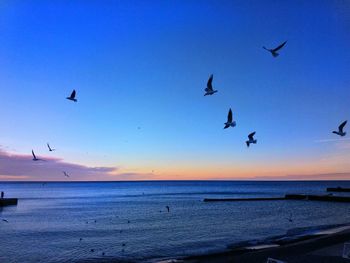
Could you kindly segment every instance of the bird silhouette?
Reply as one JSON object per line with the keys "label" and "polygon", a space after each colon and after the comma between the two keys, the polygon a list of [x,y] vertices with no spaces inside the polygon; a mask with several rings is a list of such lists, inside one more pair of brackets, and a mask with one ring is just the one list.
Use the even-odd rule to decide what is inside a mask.
{"label": "bird silhouette", "polygon": [[211,74],[208,80],[207,84],[207,88],[205,88],[205,92],[207,92],[203,95],[205,96],[210,95],[212,95],[217,92],[217,90],[213,90],[212,84],[213,78],[213,74]]}
{"label": "bird silhouette", "polygon": [[50,152],[55,151],[55,149],[52,149],[49,144],[48,142],[47,145],[47,146]]}
{"label": "bird silhouette", "polygon": [[9,223],[9,221],[5,219],[2,219],[3,222]]}
{"label": "bird silhouette", "polygon": [[344,128],[347,123],[347,121],[343,121],[345,122],[341,123],[339,127],[338,126],[338,131],[333,131],[333,133],[338,135],[342,137],[346,135],[346,132],[343,131]]}
{"label": "bird silhouette", "polygon": [[168,206],[166,206],[167,211],[170,212],[170,207]]}
{"label": "bird silhouette", "polygon": [[33,150],[32,149],[33,161],[41,161],[41,159],[37,158]]}
{"label": "bird silhouette", "polygon": [[70,96],[65,99],[67,99],[72,101],[77,102],[77,99],[75,98],[76,96],[76,92],[77,91],[73,90]]}
{"label": "bird silhouette", "polygon": [[249,147],[251,143],[256,144],[257,142],[258,141],[254,139],[254,136],[256,132],[253,132],[249,134],[248,137],[248,141],[246,141],[247,147]]}
{"label": "bird silhouette", "polygon": [[289,222],[293,222],[292,214],[289,214],[291,215],[287,218],[286,218]]}
{"label": "bird silhouette", "polygon": [[224,129],[226,129],[230,127],[234,127],[236,126],[236,122],[234,120],[233,122],[232,111],[230,107],[228,114],[227,121],[227,122],[223,124],[225,124]]}
{"label": "bird silhouette", "polygon": [[67,172],[63,171],[64,176],[68,177],[69,178],[70,177]]}
{"label": "bird silhouette", "polygon": [[286,40],[285,42],[284,42],[277,47],[273,49],[269,49],[264,46],[263,47],[264,49],[270,52],[271,52],[272,56],[274,57],[278,57],[279,55],[280,54],[276,52],[278,51],[284,47],[287,42]]}

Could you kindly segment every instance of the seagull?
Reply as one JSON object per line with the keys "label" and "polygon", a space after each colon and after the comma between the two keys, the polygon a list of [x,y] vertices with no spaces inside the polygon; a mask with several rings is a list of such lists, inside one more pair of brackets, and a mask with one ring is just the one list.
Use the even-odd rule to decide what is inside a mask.
{"label": "seagull", "polygon": [[224,123],[225,125],[224,129],[226,129],[230,127],[234,127],[236,126],[236,122],[234,121],[233,120],[232,115],[232,111],[230,107],[228,114],[227,121],[228,122]]}
{"label": "seagull", "polygon": [[168,212],[170,212],[170,207],[168,206],[166,206]]}
{"label": "seagull", "polygon": [[1,220],[7,223],[9,223],[9,221],[5,219],[3,219]]}
{"label": "seagull", "polygon": [[76,91],[74,90],[73,90],[70,96],[65,99],[67,99],[72,101],[77,102],[77,99],[75,99],[76,95]]}
{"label": "seagull", "polygon": [[37,158],[33,150],[32,149],[33,161],[39,161],[42,159]]}
{"label": "seagull", "polygon": [[55,151],[55,149],[52,149],[49,144],[48,142],[47,145],[47,146],[50,152]]}
{"label": "seagull", "polygon": [[251,143],[256,144],[257,142],[258,141],[254,139],[254,136],[256,132],[253,132],[249,134],[248,137],[248,139],[250,140],[246,141],[247,147],[249,147]]}
{"label": "seagull", "polygon": [[264,49],[270,52],[271,52],[272,56],[275,57],[279,56],[279,53],[276,52],[278,51],[284,47],[284,45],[288,42],[286,41],[284,42],[277,47],[273,49],[269,49],[264,46],[263,47]]}
{"label": "seagull", "polygon": [[338,131],[333,131],[333,133],[338,135],[342,137],[346,135],[346,132],[343,131],[344,126],[347,124],[347,121],[343,121],[345,122],[341,123],[339,127],[338,126]]}
{"label": "seagull", "polygon": [[213,78],[213,74],[211,74],[208,80],[207,84],[207,88],[205,90],[206,94],[205,92],[204,96],[211,95],[212,95],[217,92],[217,90],[213,90],[212,84]]}
{"label": "seagull", "polygon": [[64,170],[63,172],[64,176],[69,177],[70,177]]}
{"label": "seagull", "polygon": [[292,215],[291,213],[289,217],[290,218],[286,218],[289,222],[293,222]]}

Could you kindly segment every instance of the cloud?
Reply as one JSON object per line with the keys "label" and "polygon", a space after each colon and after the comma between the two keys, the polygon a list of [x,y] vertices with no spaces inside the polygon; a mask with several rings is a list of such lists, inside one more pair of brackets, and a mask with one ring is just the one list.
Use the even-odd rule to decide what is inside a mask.
{"label": "cloud", "polygon": [[348,142],[342,142],[341,144],[339,141],[336,145],[337,149],[349,150],[350,148],[350,141],[346,141]]}
{"label": "cloud", "polygon": [[0,180],[22,180],[47,181],[68,180],[63,174],[63,171],[67,171],[70,176],[69,180],[108,180],[111,175],[115,175],[118,169],[117,167],[92,167],[76,164],[66,162],[59,158],[43,157],[44,161],[40,161],[34,162],[31,155],[11,154],[1,149],[0,150]]}
{"label": "cloud", "polygon": [[[36,156],[43,159],[43,161],[32,161],[32,155],[12,154],[4,150],[4,147],[0,147],[0,181],[79,181],[108,181],[115,180],[119,181],[146,180],[150,180],[154,179],[154,173],[126,172],[120,171],[118,167],[91,167],[83,165],[66,162],[62,159],[42,156]],[[70,178],[66,178],[63,174],[65,170],[70,176]]]}
{"label": "cloud", "polygon": [[334,142],[349,141],[350,139],[350,138],[346,138],[340,139],[342,138],[338,138],[336,139],[322,139],[316,140],[313,142],[318,143],[323,143]]}

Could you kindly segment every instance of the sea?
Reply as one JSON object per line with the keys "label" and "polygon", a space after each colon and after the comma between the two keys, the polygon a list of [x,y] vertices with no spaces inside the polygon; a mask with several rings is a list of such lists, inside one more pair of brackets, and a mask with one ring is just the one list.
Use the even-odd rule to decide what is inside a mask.
{"label": "sea", "polygon": [[329,202],[281,200],[277,201],[227,202],[203,202],[203,198],[238,198],[261,197],[279,197],[289,193],[326,194],[326,187],[350,187],[350,181],[170,181],[142,181],[132,182],[0,182],[0,191],[5,191],[5,197],[15,197],[19,199],[17,206],[0,207],[0,263],[22,262],[153,262],[195,255],[200,255],[224,251],[229,247],[244,241],[262,240],[274,236],[283,235],[292,229],[305,228],[313,228],[350,223],[350,207],[348,203],[335,203]]}

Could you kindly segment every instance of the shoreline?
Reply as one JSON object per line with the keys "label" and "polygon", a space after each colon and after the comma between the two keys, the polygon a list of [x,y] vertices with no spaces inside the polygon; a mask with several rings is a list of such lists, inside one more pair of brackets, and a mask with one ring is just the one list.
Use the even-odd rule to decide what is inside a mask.
{"label": "shoreline", "polygon": [[284,261],[290,263],[312,263],[317,262],[328,263],[349,262],[349,260],[342,258],[343,246],[343,242],[350,242],[350,224],[344,224],[331,227],[321,227],[318,229],[310,229],[305,228],[305,231],[295,235],[288,235],[289,230],[286,235],[282,236],[274,237],[259,241],[255,243],[251,241],[244,242],[230,246],[228,251],[221,252],[204,255],[189,256],[176,260],[164,260],[159,262],[174,262],[197,263],[201,262],[206,263],[242,262],[251,263],[257,263],[266,262],[268,257]]}
{"label": "shoreline", "polygon": [[136,260],[124,260],[112,258],[87,259],[76,261],[81,263],[85,262],[126,263],[137,263],[141,262],[154,263],[220,263],[233,262],[256,263],[265,263],[269,257],[274,259],[281,260],[286,263],[349,263],[349,259],[342,258],[343,246],[344,242],[350,242],[350,222],[349,224],[329,225],[291,229],[284,235],[275,236],[260,240],[256,240],[244,241],[226,246],[228,250],[205,254],[180,257]]}

